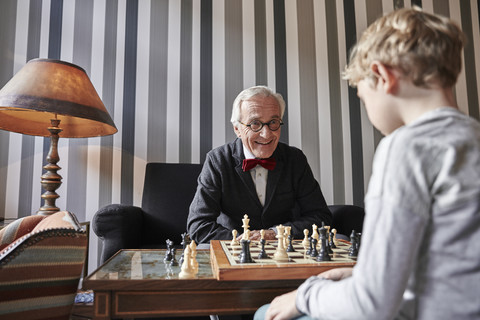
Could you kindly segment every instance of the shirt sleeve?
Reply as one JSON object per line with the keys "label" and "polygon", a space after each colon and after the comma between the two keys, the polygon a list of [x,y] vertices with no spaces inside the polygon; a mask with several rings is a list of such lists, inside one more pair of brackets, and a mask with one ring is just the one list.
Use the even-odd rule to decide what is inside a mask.
{"label": "shirt sleeve", "polygon": [[392,319],[398,312],[409,277],[415,267],[416,258],[428,218],[430,199],[428,187],[428,178],[425,172],[425,161],[418,157],[416,150],[405,145],[392,134],[381,141],[376,153],[368,193],[365,200],[366,206],[366,214],[358,260],[351,277],[340,281],[332,281],[312,276],[299,287],[296,303],[298,310],[319,319]]}

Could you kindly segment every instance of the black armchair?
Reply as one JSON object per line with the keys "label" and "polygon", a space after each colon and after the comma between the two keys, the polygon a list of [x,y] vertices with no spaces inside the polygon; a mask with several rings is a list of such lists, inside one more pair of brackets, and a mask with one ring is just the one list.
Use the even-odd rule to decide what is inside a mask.
{"label": "black armchair", "polygon": [[164,248],[168,238],[178,245],[181,241],[181,234],[186,232],[186,223],[190,204],[194,196],[197,185],[197,180],[202,168],[202,164],[182,164],[148,163],[146,168],[142,202],[141,208],[132,205],[116,204],[107,205],[96,212],[92,222],[92,228],[95,233],[103,242],[103,249],[101,253],[101,259],[102,263],[108,259],[120,249],[159,248]]}
{"label": "black armchair", "polygon": [[358,233],[362,232],[365,213],[364,208],[358,206],[352,205],[330,205],[329,208],[332,214],[332,228],[335,228],[337,230],[337,234],[340,234],[349,237],[353,229]]}

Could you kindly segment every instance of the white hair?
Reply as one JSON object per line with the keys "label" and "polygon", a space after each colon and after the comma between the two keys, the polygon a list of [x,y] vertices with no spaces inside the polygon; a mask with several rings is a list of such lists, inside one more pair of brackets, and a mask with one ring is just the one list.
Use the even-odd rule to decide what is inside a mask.
{"label": "white hair", "polygon": [[231,120],[232,124],[236,127],[240,120],[240,111],[242,102],[251,98],[255,96],[260,95],[266,97],[273,96],[278,102],[280,109],[281,117],[282,119],[284,114],[285,108],[285,102],[281,94],[275,92],[271,89],[265,86],[255,86],[246,89],[239,93],[233,103],[232,113]]}

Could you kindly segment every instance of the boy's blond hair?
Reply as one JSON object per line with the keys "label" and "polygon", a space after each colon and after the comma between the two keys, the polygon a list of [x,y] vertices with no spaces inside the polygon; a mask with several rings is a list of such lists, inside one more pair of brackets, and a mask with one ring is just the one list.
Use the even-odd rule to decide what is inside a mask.
{"label": "boy's blond hair", "polygon": [[361,38],[351,52],[350,61],[345,70],[344,77],[352,86],[356,86],[361,79],[369,79],[375,84],[377,79],[370,69],[371,63],[377,61],[400,71],[417,86],[428,88],[436,86],[443,88],[452,87],[456,82],[462,67],[461,52],[466,41],[466,37],[458,26],[451,20],[445,17],[424,12],[417,8],[411,9],[399,9],[378,19],[366,29]]}

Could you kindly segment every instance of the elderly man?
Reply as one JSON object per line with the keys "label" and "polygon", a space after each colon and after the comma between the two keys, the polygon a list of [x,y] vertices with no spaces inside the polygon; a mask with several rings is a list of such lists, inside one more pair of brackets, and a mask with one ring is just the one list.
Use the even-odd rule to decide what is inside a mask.
{"label": "elderly man", "polygon": [[234,101],[231,120],[237,139],[213,150],[208,153],[201,173],[198,179],[198,187],[190,208],[187,226],[191,237],[198,243],[206,243],[214,239],[232,239],[232,229],[242,231],[242,219],[246,213],[250,220],[250,240],[260,240],[260,229],[265,230],[265,239],[275,239],[277,225],[291,226],[291,234],[296,238],[303,238],[303,229],[311,229],[313,223],[319,225],[323,222],[328,226],[331,221],[331,215],[319,186],[302,151],[279,142],[283,115],[285,110],[285,103],[281,95],[264,86],[255,86],[242,91]]}

